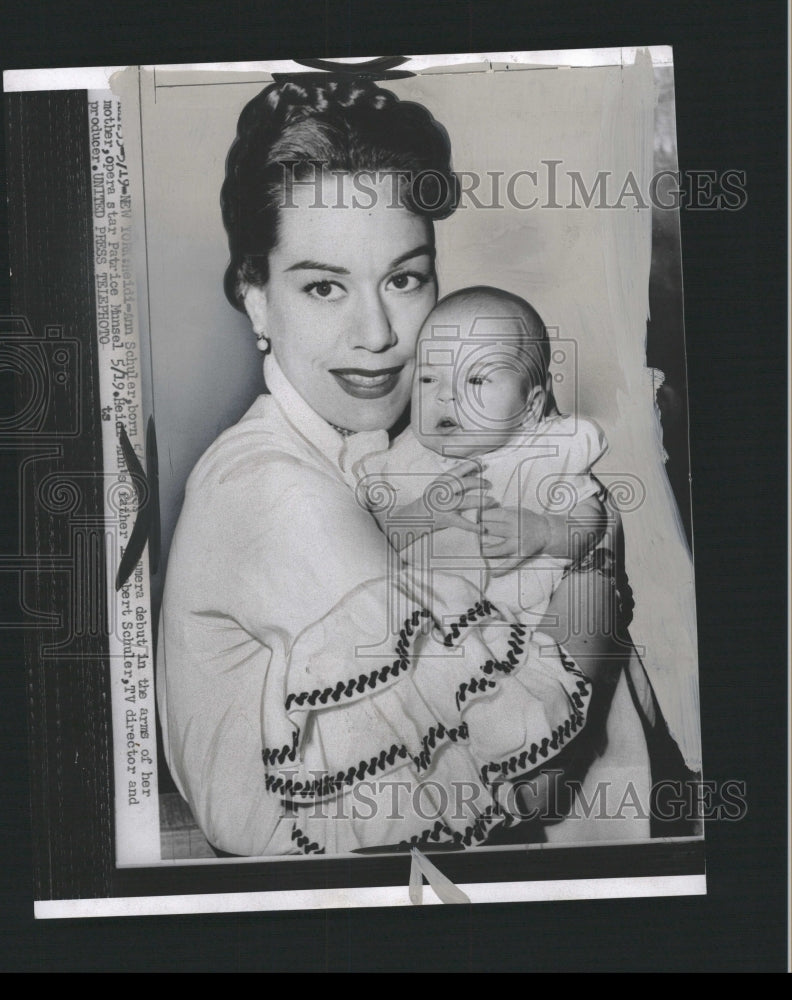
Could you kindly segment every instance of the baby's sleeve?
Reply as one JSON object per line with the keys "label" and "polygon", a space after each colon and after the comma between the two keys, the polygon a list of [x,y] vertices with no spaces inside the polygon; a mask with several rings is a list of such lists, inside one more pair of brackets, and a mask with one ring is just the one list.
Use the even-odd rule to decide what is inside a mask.
{"label": "baby's sleeve", "polygon": [[605,455],[608,449],[608,442],[602,429],[594,421],[577,418],[577,432],[570,438],[570,448],[566,464],[565,474],[575,483],[578,503],[592,496],[602,496],[604,489],[592,472],[594,464]]}
{"label": "baby's sleeve", "polygon": [[[541,478],[538,483],[525,483],[534,491],[541,509],[549,513],[558,513],[570,510],[590,497],[604,498],[604,488],[593,473],[593,466],[608,450],[607,438],[601,428],[592,420],[577,418],[566,418],[564,427],[558,429],[569,432],[554,434],[553,439],[557,447],[557,455],[541,465]],[[533,475],[540,474],[538,466]]]}

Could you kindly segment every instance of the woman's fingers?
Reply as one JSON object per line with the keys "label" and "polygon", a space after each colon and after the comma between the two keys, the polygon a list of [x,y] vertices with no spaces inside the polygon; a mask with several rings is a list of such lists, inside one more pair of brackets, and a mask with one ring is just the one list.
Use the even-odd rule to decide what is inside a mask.
{"label": "woman's fingers", "polygon": [[514,530],[513,518],[496,504],[482,512],[481,521],[481,526],[494,535],[501,533],[505,535]]}
{"label": "woman's fingers", "polygon": [[486,467],[474,460],[467,459],[461,461],[451,469],[451,474],[460,478],[464,478],[473,475],[481,475]]}
{"label": "woman's fingers", "polygon": [[489,534],[482,537],[481,546],[482,554],[488,557],[497,557],[510,555],[514,555],[514,545],[508,539],[500,538],[495,538]]}
{"label": "woman's fingers", "polygon": [[478,523],[463,516],[458,512],[451,512],[443,517],[443,527],[455,527],[465,531],[472,532],[479,534],[480,530]]}
{"label": "woman's fingers", "polygon": [[451,472],[436,478],[424,491],[424,502],[430,511],[443,513],[473,511],[480,512],[496,506],[497,502],[488,493],[492,485],[490,481],[482,477],[480,468],[475,462],[467,462],[457,467]]}
{"label": "woman's fingers", "polygon": [[455,509],[459,511],[470,510],[488,510],[495,506],[496,502],[493,498],[482,489],[471,489],[460,496],[459,502]]}
{"label": "woman's fingers", "polygon": [[468,499],[472,496],[485,496],[492,485],[489,480],[482,478],[478,475],[471,474],[461,478],[455,477],[435,480],[427,491],[425,491],[425,496],[435,498],[445,506],[452,499],[458,501],[456,507],[461,509],[463,505],[468,506]]}
{"label": "woman's fingers", "polygon": [[453,487],[455,494],[463,495],[471,490],[480,490],[485,491],[491,488],[491,482],[479,476],[468,476],[461,480]]}
{"label": "woman's fingers", "polygon": [[482,510],[480,518],[480,527],[482,532],[481,543],[482,554],[492,558],[514,554],[514,526],[513,519],[500,507]]}

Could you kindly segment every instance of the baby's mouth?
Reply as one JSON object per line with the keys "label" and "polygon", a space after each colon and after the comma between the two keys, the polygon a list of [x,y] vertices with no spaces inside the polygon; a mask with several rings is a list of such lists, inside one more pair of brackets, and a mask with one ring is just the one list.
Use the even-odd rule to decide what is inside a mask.
{"label": "baby's mouth", "polygon": [[449,417],[445,417],[437,422],[437,429],[441,431],[450,431],[458,428],[459,426],[456,420]]}

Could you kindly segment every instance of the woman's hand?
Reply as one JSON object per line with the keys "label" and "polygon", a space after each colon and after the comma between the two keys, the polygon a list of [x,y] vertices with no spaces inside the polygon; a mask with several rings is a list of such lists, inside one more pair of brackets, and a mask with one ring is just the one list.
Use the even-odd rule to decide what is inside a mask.
{"label": "woman's hand", "polygon": [[[581,778],[598,750],[605,728],[612,697],[621,672],[627,665],[634,649],[626,632],[620,626],[615,581],[606,571],[578,566],[567,573],[554,593],[544,619],[537,627],[540,632],[562,645],[592,682],[593,694],[585,729],[548,766],[517,778],[517,804],[525,818],[548,817],[556,819],[565,815],[574,789],[568,782]],[[622,538],[618,521],[613,518],[601,544],[605,550],[618,553]]]}
{"label": "woman's hand", "polygon": [[392,542],[407,528],[413,538],[451,527],[478,534],[481,530],[479,523],[481,516],[496,503],[486,492],[491,486],[490,482],[482,477],[480,466],[476,462],[464,461],[447,472],[436,477],[424,490],[421,496],[407,504],[398,504],[389,511],[387,531]]}
{"label": "woman's hand", "polygon": [[481,518],[482,538],[482,554],[487,558],[504,560],[500,566],[492,567],[493,575],[498,576],[518,566],[522,561],[536,556],[545,555],[577,563],[601,541],[607,525],[607,516],[602,502],[594,495],[580,502],[570,512],[562,514],[536,513],[527,508],[495,507],[484,511]]}
{"label": "woman's hand", "polygon": [[[615,571],[622,543],[622,533],[617,518],[612,518],[598,548],[610,554],[613,567],[608,571],[595,568],[593,560],[586,560],[586,565],[578,565],[567,572],[551,598],[545,617],[537,628],[564,647],[581,669],[594,682],[595,692],[603,680],[611,680],[628,661],[634,650],[620,616]],[[622,585],[626,585],[626,576]]]}
{"label": "woman's hand", "polygon": [[493,569],[496,575],[506,572],[524,560],[543,553],[550,539],[550,528],[547,517],[526,509],[492,506],[482,512],[480,524],[482,532],[481,552],[485,557],[503,559],[510,557],[507,564]]}

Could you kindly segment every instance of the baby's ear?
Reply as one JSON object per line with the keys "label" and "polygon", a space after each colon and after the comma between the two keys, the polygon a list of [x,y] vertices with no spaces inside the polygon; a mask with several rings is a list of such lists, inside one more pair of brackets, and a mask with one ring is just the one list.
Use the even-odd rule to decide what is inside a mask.
{"label": "baby's ear", "polygon": [[547,391],[543,385],[535,385],[529,391],[526,400],[526,417],[531,423],[538,422],[544,415],[547,397]]}

